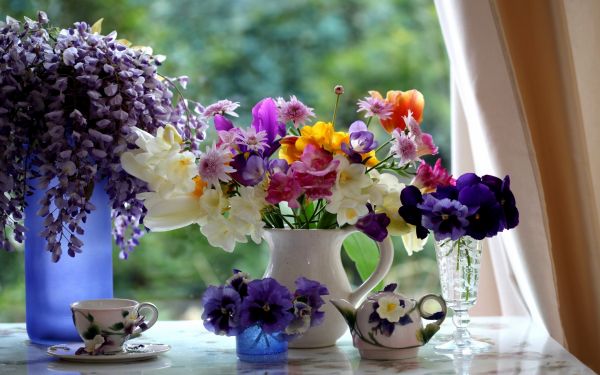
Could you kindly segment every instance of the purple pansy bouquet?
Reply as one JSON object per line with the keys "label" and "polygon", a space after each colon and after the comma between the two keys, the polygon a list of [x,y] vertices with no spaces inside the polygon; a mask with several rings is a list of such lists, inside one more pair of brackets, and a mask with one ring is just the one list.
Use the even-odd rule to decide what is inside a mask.
{"label": "purple pansy bouquet", "polygon": [[466,173],[457,178],[455,186],[438,186],[434,192],[423,194],[416,186],[408,186],[401,192],[401,199],[402,205],[399,210],[399,214],[409,223],[416,227],[416,233],[419,238],[426,238],[430,230],[437,241],[448,240],[456,241],[464,236],[468,236],[476,240],[492,237],[502,231],[516,227],[519,222],[519,214],[514,196],[510,189],[510,179],[508,175],[503,179],[489,175],[480,177],[473,173]]}
{"label": "purple pansy bouquet", "polygon": [[204,326],[210,331],[218,335],[236,336],[251,327],[259,326],[265,334],[280,334],[282,339],[288,340],[304,333],[311,327],[319,325],[324,320],[324,312],[319,309],[325,304],[322,296],[329,294],[328,289],[318,282],[301,277],[296,280],[296,290],[293,294],[284,286],[272,278],[268,278],[251,280],[247,274],[238,270],[234,270],[234,274],[223,286],[209,286],[202,298]]}
{"label": "purple pansy bouquet", "polygon": [[37,214],[44,218],[45,229],[43,233],[53,260],[58,261],[62,254],[61,241],[65,239],[70,257],[81,251],[83,227],[87,217],[95,208],[89,200],[94,188],[100,188],[100,180],[110,198],[114,222],[113,234],[124,258],[136,244],[143,232],[140,228],[146,209],[138,194],[148,190],[148,183],[125,172],[121,165],[121,155],[139,142],[139,135],[132,128],[152,133],[161,132],[169,123],[173,130],[168,134],[186,137],[186,147],[193,150],[204,136],[205,122],[201,105],[181,99],[174,102],[173,90],[176,81],[184,88],[188,77],[172,79],[161,76],[156,69],[165,57],[153,54],[150,47],[135,47],[125,40],[118,40],[116,32],[101,35],[101,20],[92,26],[80,21],[66,29],[50,27],[47,15],[40,11],[36,20],[26,18],[22,23],[8,16],[0,25],[0,174],[0,247],[7,250],[15,248],[12,239],[23,242],[25,229],[22,224],[25,199],[35,188],[45,191]]}

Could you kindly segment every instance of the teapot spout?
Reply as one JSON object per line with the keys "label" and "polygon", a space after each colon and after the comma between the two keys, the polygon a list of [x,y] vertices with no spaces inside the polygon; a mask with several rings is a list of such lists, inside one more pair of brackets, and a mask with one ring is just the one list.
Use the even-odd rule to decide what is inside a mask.
{"label": "teapot spout", "polygon": [[346,300],[342,299],[331,299],[330,301],[334,306],[341,314],[344,318],[352,333],[354,328],[356,320],[356,309],[351,303]]}

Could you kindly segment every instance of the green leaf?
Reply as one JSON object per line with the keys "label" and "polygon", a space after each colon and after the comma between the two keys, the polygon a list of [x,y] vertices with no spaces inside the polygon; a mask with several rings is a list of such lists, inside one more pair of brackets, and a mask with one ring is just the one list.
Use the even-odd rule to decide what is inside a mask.
{"label": "green leaf", "polygon": [[425,328],[421,328],[421,329],[417,331],[417,339],[424,344],[425,344],[439,331],[440,327],[440,326],[434,323],[429,323]]}
{"label": "green leaf", "polygon": [[117,322],[108,328],[114,331],[118,331],[124,328],[124,324],[121,322]]}
{"label": "green leaf", "polygon": [[129,311],[124,310],[121,314],[123,318],[127,317],[129,315]]}
{"label": "green leaf", "polygon": [[94,318],[89,312],[86,317],[89,322],[92,323],[94,320]]}
{"label": "green leaf", "polygon": [[[379,261],[379,252],[377,246],[374,241],[370,239],[363,233],[358,232],[352,234],[346,238],[343,244],[344,249],[349,257],[355,264],[362,281],[366,280],[374,271]],[[374,289],[375,290],[381,289],[383,283],[379,283]]]}
{"label": "green leaf", "polygon": [[328,229],[337,223],[337,215],[331,213],[326,210],[325,209],[322,213],[318,223],[317,226],[318,229]]}

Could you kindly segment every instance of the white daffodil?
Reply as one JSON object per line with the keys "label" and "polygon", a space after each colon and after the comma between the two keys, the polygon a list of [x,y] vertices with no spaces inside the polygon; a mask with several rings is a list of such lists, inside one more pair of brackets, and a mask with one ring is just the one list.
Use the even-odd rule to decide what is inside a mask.
{"label": "white daffodil", "polygon": [[370,189],[371,199],[375,197],[379,200],[376,211],[385,213],[391,221],[387,229],[390,235],[403,235],[408,233],[415,228],[406,223],[404,219],[399,214],[398,210],[401,206],[400,197],[400,193],[405,186],[403,183],[399,182],[398,178],[395,175],[388,173],[377,174],[372,174],[372,176],[376,181],[375,186]]}
{"label": "white daffodil", "polygon": [[409,232],[401,236],[402,241],[405,249],[410,257],[414,252],[422,251],[427,241],[427,238],[423,239],[418,238],[416,234],[416,228],[410,224],[406,224],[411,228]]}
{"label": "white daffodil", "polygon": [[331,198],[331,202],[324,208],[329,212],[337,215],[337,221],[340,226],[347,224],[353,225],[357,222],[359,218],[369,213],[367,206],[367,196],[360,196],[356,199],[352,197],[347,197],[338,191],[335,191]]}
{"label": "white daffodil", "polygon": [[135,142],[139,149],[125,152],[121,155],[121,165],[126,172],[148,183],[151,189],[164,195],[172,190],[177,189],[184,191],[194,188],[190,180],[195,174],[191,168],[196,166],[190,161],[196,161],[192,154],[188,152],[180,153],[180,146],[183,140],[173,125],[167,125],[158,129],[156,137],[136,127],[132,127],[138,137]]}
{"label": "white daffodil", "polygon": [[366,173],[366,167],[362,164],[354,163],[350,163],[346,157],[340,156],[335,157],[340,161],[338,168],[338,173],[336,179],[335,190],[344,195],[350,197],[357,197],[363,195],[363,190],[373,184],[372,179]]}
{"label": "white daffodil", "polygon": [[394,323],[399,322],[400,318],[407,313],[407,306],[402,304],[398,296],[392,295],[385,295],[379,298],[378,301],[379,307],[375,310],[381,319],[386,319],[390,322]]}
{"label": "white daffodil", "polygon": [[249,234],[255,243],[261,243],[264,232],[264,224],[262,220],[261,211],[266,205],[265,196],[265,189],[258,187],[240,187],[239,190],[240,195],[230,198],[230,203],[229,220],[244,232]]}
{"label": "white daffodil", "polygon": [[85,350],[88,353],[93,353],[99,349],[105,343],[105,339],[101,335],[97,335],[91,340],[84,340]]}
{"label": "white daffodil", "polygon": [[144,225],[154,231],[167,231],[184,227],[191,224],[196,223],[202,225],[208,221],[208,218],[221,213],[228,204],[220,189],[207,189],[203,181],[198,176],[192,181],[196,182],[194,191],[187,193],[181,193],[173,196],[165,197],[161,197],[151,193],[139,198],[145,198],[144,203],[148,211],[144,220]]}
{"label": "white daffodil", "polygon": [[[172,185],[171,189],[175,189],[186,192],[194,190],[195,186],[193,179],[198,173],[197,167],[195,162],[196,157],[192,152],[187,151],[174,154],[158,163],[156,167],[156,170],[158,174],[165,177],[167,184]],[[158,186],[157,191],[161,191],[162,186]]]}
{"label": "white daffodil", "polygon": [[237,242],[246,243],[247,241],[245,234],[233,223],[223,216],[221,215],[214,215],[206,224],[200,227],[201,232],[212,246],[221,248],[228,252],[233,252],[234,249]]}

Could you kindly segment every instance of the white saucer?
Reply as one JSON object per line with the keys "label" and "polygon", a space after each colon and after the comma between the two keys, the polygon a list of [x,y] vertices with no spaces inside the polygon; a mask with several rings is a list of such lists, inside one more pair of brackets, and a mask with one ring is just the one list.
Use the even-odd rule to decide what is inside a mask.
{"label": "white saucer", "polygon": [[172,348],[168,345],[162,344],[143,343],[137,344],[129,343],[124,345],[124,352],[110,354],[90,355],[86,353],[80,354],[74,354],[84,345],[81,343],[70,343],[51,346],[47,349],[47,353],[51,356],[64,360],[78,362],[101,363],[126,362],[138,361],[153,358],[168,351]]}

